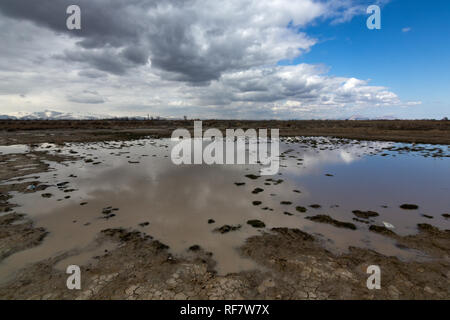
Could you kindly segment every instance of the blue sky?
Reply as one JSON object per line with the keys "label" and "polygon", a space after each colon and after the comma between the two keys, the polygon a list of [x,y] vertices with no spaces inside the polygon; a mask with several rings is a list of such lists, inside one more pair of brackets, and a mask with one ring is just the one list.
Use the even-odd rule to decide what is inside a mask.
{"label": "blue sky", "polygon": [[[349,22],[338,24],[320,23],[301,30],[320,41],[309,52],[290,62],[294,64],[302,63],[323,64],[329,67],[332,75],[371,80],[370,85],[386,86],[404,101],[422,101],[422,105],[400,109],[396,108],[386,109],[386,114],[390,113],[404,117],[423,118],[439,118],[450,115],[450,1],[446,0],[421,1],[417,0],[392,0],[381,8],[382,30],[369,30],[366,26],[366,20],[369,15],[356,16]],[[372,112],[367,109],[366,114]]]}

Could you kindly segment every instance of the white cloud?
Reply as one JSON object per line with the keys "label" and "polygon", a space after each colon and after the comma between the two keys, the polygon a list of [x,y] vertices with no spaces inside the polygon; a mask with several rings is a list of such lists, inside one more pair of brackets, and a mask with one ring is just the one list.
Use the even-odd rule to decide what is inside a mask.
{"label": "white cloud", "polygon": [[[79,0],[83,16],[83,33],[70,33],[60,23],[59,8],[71,1],[62,0],[56,4],[51,0],[42,0],[37,3],[24,0],[2,0],[0,7],[0,38],[3,44],[0,48],[0,97],[1,113],[20,111],[37,111],[51,108],[68,112],[88,110],[103,114],[120,115],[140,114],[206,117],[247,118],[292,118],[334,116],[346,109],[404,105],[396,95],[385,87],[371,86],[367,80],[329,76],[325,67],[305,64],[294,66],[277,66],[277,61],[294,58],[313,48],[317,40],[297,30],[313,22],[329,19],[335,22],[347,21],[361,12],[361,1],[345,0],[232,0],[228,1],[172,0],[158,1],[136,0]],[[36,5],[49,10],[33,10],[26,7]]]}

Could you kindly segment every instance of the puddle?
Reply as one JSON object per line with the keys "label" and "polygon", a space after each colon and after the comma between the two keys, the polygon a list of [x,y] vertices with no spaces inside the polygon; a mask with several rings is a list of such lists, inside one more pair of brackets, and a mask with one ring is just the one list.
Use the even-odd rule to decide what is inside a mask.
{"label": "puddle", "polygon": [[25,145],[11,145],[7,146],[0,146],[0,155],[15,154],[23,154],[29,151],[29,147]]}
{"label": "puddle", "polygon": [[[52,171],[39,174],[41,183],[50,186],[46,190],[23,194],[14,193],[11,202],[18,204],[17,212],[24,213],[34,221],[37,227],[44,227],[49,233],[40,246],[11,255],[0,264],[0,281],[10,278],[13,273],[27,264],[71,252],[70,256],[56,265],[59,270],[70,264],[83,265],[92,261],[93,257],[113,248],[111,244],[96,246],[96,238],[102,229],[123,227],[138,230],[151,236],[169,246],[172,254],[185,255],[189,247],[197,245],[212,253],[217,265],[217,273],[224,274],[259,268],[253,261],[241,257],[237,249],[249,237],[273,227],[297,228],[317,236],[327,248],[335,252],[345,252],[349,246],[368,248],[404,259],[426,259],[421,253],[398,248],[393,240],[367,230],[371,224],[382,225],[386,221],[395,227],[394,231],[400,235],[415,234],[417,223],[428,223],[443,229],[450,229],[450,222],[441,216],[449,211],[450,171],[447,146],[419,146],[382,142],[362,142],[339,139],[311,138],[290,138],[282,140],[279,175],[257,177],[260,165],[173,165],[170,159],[171,143],[168,139],[150,139],[122,142],[67,144],[63,147],[50,145],[41,146],[36,149],[80,156],[80,160],[63,163],[51,163]],[[316,215],[327,215],[336,220],[356,224],[356,231],[304,219]],[[355,220],[354,210],[375,211],[380,215],[370,218],[369,225]],[[213,230],[224,225],[242,226],[237,230],[222,234]],[[258,229],[248,225],[247,220],[262,220],[267,228]],[[419,206],[419,210],[401,210],[399,205],[410,202]],[[306,213],[295,209],[300,206],[306,208]],[[0,152],[8,152],[4,147],[0,147]],[[424,213],[434,219],[423,218]]]}

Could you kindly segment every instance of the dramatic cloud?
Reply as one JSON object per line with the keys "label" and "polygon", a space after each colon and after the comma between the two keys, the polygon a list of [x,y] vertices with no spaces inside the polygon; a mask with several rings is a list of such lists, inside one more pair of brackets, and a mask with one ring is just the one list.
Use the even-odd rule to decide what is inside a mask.
{"label": "dramatic cloud", "polygon": [[[4,112],[16,108],[56,108],[65,110],[96,104],[96,112],[119,114],[144,113],[179,116],[184,114],[206,117],[253,117],[257,118],[318,116],[326,110],[348,108],[402,105],[398,97],[385,88],[372,86],[366,81],[328,76],[324,67],[302,64],[295,66],[277,66],[279,60],[292,59],[312,49],[317,41],[301,31],[310,23],[324,21],[338,23],[350,20],[354,16],[362,13],[368,1],[356,0],[238,0],[217,1],[183,0],[38,0],[1,0],[0,5],[0,102]],[[74,3],[81,6],[82,30],[66,30],[66,8]]]}

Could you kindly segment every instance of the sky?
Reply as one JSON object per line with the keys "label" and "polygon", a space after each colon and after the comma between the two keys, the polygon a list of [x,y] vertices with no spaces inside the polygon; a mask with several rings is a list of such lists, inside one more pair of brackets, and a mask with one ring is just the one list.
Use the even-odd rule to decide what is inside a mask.
{"label": "sky", "polygon": [[[116,116],[146,116],[243,119],[343,119],[353,116],[375,118],[439,119],[450,116],[450,0],[228,0],[224,1],[178,0],[0,0],[0,114],[14,114],[51,110],[81,114]],[[366,25],[368,5],[378,4],[381,9],[381,30],[369,30]],[[66,8],[74,3],[81,8],[81,30],[68,30]]]}

